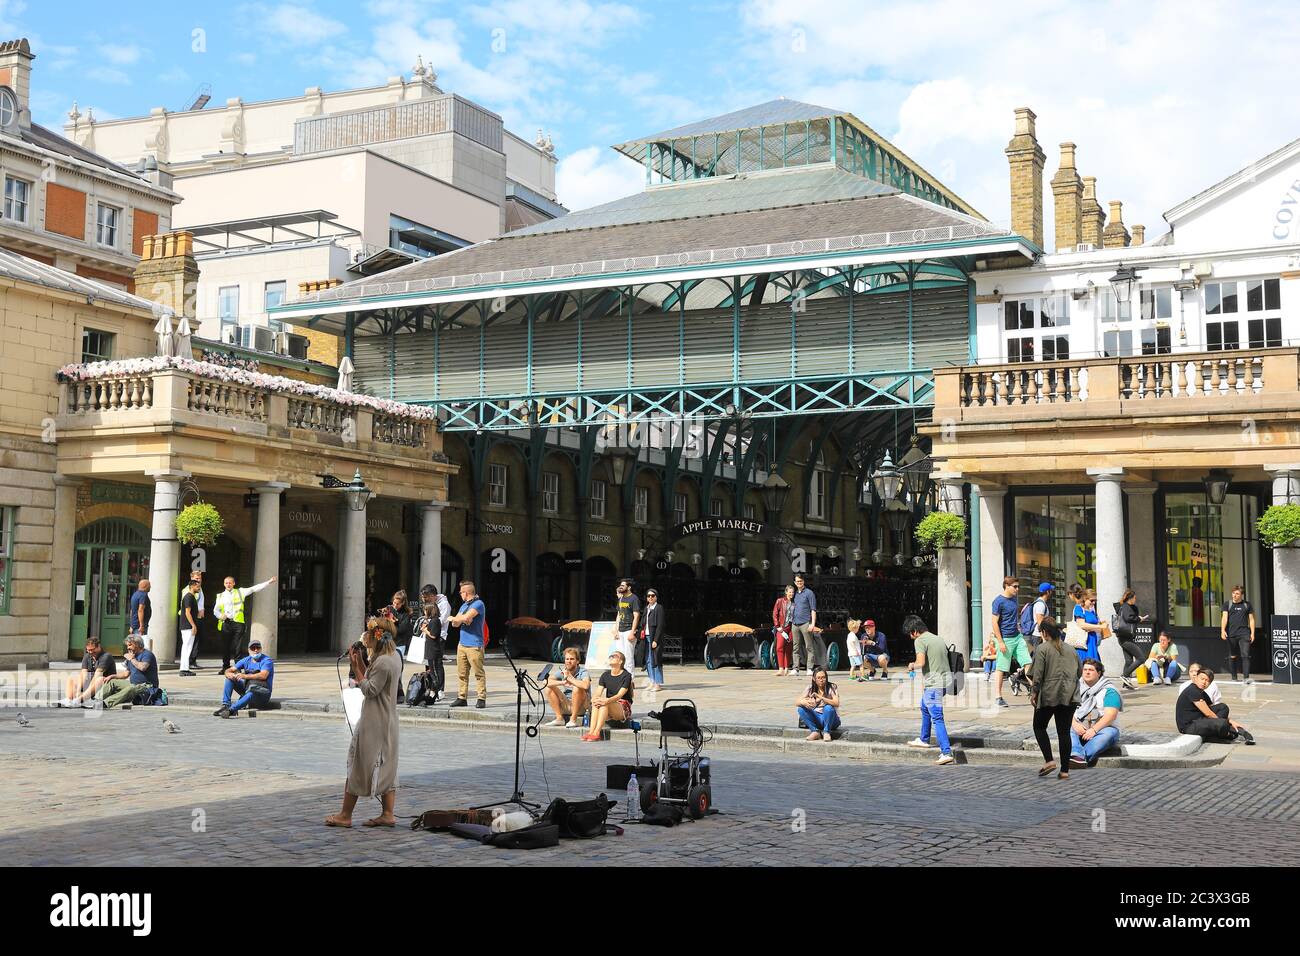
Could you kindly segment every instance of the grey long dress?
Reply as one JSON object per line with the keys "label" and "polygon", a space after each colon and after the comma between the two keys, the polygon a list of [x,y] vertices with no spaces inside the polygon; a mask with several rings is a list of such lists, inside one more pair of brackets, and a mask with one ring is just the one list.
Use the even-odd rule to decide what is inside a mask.
{"label": "grey long dress", "polygon": [[402,672],[402,660],[396,653],[390,653],[378,657],[369,664],[366,676],[358,685],[365,695],[362,711],[349,746],[346,791],[356,796],[380,796],[397,787],[397,768],[399,725],[396,704],[396,695]]}

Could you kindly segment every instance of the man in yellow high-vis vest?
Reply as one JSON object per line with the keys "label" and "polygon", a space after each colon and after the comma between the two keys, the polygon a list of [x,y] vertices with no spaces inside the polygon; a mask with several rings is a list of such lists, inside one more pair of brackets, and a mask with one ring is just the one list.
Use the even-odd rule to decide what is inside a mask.
{"label": "man in yellow high-vis vest", "polygon": [[214,611],[223,651],[223,672],[230,667],[232,661],[241,655],[246,628],[245,605],[246,599],[277,580],[276,575],[262,583],[245,588],[237,588],[234,577],[228,576],[224,580],[224,591],[218,596],[214,605]]}

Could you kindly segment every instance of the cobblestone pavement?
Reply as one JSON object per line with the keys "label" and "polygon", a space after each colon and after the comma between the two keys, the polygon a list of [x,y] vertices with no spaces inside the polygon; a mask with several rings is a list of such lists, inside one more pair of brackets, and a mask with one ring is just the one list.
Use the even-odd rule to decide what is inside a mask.
{"label": "cobblestone pavement", "polygon": [[[1075,772],[1069,781],[1045,780],[1016,767],[837,763],[814,757],[738,753],[712,754],[715,802],[723,813],[672,830],[629,825],[624,836],[566,842],[553,851],[507,852],[428,832],[327,829],[319,821],[338,806],[348,737],[344,721],[276,713],[224,722],[192,711],[169,711],[183,733],[166,736],[158,709],[137,708],[90,717],[76,711],[38,710],[29,729],[18,728],[12,708],[0,711],[0,859],[12,865],[438,864],[442,865],[597,864],[614,860],[633,864],[774,865],[812,859],[832,863],[1011,865],[1112,863],[1185,866],[1191,857],[1185,844],[1151,840],[1153,821],[1175,819],[1177,831],[1213,834],[1216,860],[1228,864],[1300,865],[1300,777],[1266,771],[1101,769]],[[399,815],[507,797],[512,780],[513,739],[507,734],[402,725]],[[592,744],[552,737],[526,743],[524,792],[542,804],[552,795],[581,799],[601,792],[605,763],[632,762],[632,748],[619,742]],[[263,841],[255,854],[231,839],[253,826]],[[372,812],[363,800],[357,822]]]}

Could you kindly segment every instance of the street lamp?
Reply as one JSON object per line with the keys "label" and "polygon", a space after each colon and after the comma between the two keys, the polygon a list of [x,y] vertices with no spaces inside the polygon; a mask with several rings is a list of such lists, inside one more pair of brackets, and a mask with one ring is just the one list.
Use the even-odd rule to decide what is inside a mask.
{"label": "street lamp", "polygon": [[887,508],[895,502],[901,492],[905,479],[895,466],[887,449],[883,460],[872,478],[873,487],[877,496]]}
{"label": "street lamp", "polygon": [[925,495],[933,468],[933,460],[914,443],[908,452],[899,462],[899,469],[902,473],[908,490],[912,497],[914,503],[919,503]]}
{"label": "street lamp", "polygon": [[618,446],[608,450],[606,454],[608,458],[614,487],[622,487],[630,465],[637,456],[636,451],[625,446]]}
{"label": "street lamp", "polygon": [[1115,275],[1109,279],[1117,301],[1122,307],[1130,303],[1133,289],[1137,281],[1137,270],[1132,266],[1120,264]]}
{"label": "street lamp", "polygon": [[1225,502],[1231,480],[1231,474],[1221,469],[1213,469],[1207,475],[1203,477],[1202,481],[1208,501],[1214,505],[1221,505]]}
{"label": "street lamp", "polygon": [[760,488],[766,510],[770,520],[778,520],[790,491],[790,485],[778,474],[773,473],[769,475]]}
{"label": "street lamp", "polygon": [[373,492],[364,482],[358,467],[355,471],[353,478],[350,482],[345,482],[330,474],[318,474],[317,477],[321,478],[321,487],[325,489],[342,491],[346,496],[350,510],[357,512],[364,511]]}

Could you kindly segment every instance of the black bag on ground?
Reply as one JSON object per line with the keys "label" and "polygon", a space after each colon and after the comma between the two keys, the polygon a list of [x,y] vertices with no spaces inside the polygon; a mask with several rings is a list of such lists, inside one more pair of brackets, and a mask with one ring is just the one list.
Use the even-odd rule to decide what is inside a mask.
{"label": "black bag on ground", "polygon": [[515,830],[490,834],[482,840],[486,845],[509,849],[537,849],[559,846],[560,828],[554,824],[540,821],[529,826]]}
{"label": "black bag on ground", "polygon": [[634,666],[637,668],[643,668],[647,666],[648,646],[648,639],[642,639],[635,642],[634,651]]}
{"label": "black bag on ground", "polygon": [[953,645],[948,645],[948,660],[951,678],[945,690],[945,694],[955,695],[961,692],[964,688],[966,672],[966,659]]}
{"label": "black bag on ground", "polygon": [[560,798],[554,799],[542,815],[541,822],[558,825],[560,835],[566,838],[590,839],[603,834],[609,810],[612,805],[605,793],[601,793],[595,800],[570,802]]}
{"label": "black bag on ground", "polygon": [[410,680],[406,692],[406,706],[415,707],[423,703],[429,695],[430,683],[428,672],[423,671],[413,675]]}
{"label": "black bag on ground", "polygon": [[641,822],[644,824],[670,827],[681,824],[684,818],[682,806],[657,801],[642,815]]}

